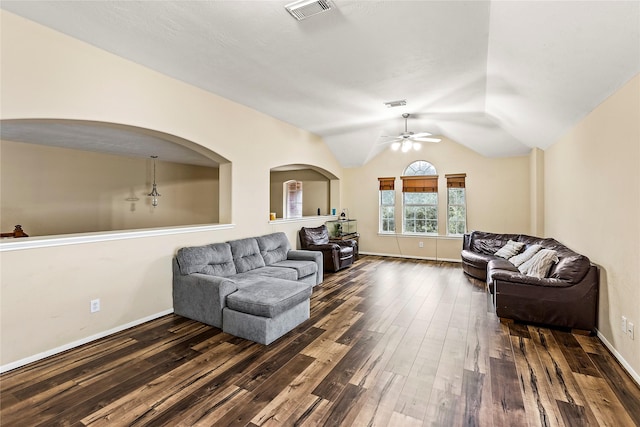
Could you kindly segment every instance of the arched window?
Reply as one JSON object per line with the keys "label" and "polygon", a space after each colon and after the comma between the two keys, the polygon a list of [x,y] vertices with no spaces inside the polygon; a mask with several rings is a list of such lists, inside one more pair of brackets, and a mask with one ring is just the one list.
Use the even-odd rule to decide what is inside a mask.
{"label": "arched window", "polygon": [[416,161],[410,164],[405,170],[403,175],[405,176],[432,175],[436,175],[437,177],[437,172],[435,167],[430,163],[425,161],[419,160],[421,161]]}
{"label": "arched window", "polygon": [[403,233],[412,234],[438,234],[438,177],[436,169],[431,163],[424,161],[415,161],[406,168],[402,177],[403,189]]}

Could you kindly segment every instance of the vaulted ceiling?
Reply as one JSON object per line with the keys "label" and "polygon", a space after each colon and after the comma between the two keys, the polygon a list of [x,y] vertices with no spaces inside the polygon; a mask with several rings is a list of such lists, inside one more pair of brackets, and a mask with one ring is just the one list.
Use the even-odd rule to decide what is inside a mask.
{"label": "vaulted ceiling", "polygon": [[[486,156],[524,155],[533,147],[545,149],[640,70],[640,1],[334,1],[335,9],[298,22],[283,8],[290,1],[1,1],[2,8],[170,76],[225,97],[322,136],[343,167],[362,165],[389,146],[381,143],[380,135],[394,135],[404,130],[403,112],[412,113],[408,130],[445,136]],[[406,107],[387,108],[383,102],[406,99]]]}

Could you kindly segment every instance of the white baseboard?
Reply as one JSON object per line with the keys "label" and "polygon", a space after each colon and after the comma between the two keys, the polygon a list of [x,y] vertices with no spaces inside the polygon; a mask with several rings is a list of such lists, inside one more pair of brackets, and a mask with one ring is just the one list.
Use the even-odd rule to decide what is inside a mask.
{"label": "white baseboard", "polygon": [[169,314],[173,313],[173,308],[171,308],[128,323],[73,342],[46,351],[23,359],[0,366],[0,374],[20,367],[28,364],[54,355],[68,350],[108,336],[126,329],[133,327]]}
{"label": "white baseboard", "polygon": [[424,257],[405,255],[392,254],[382,253],[366,252],[360,251],[359,253],[364,255],[368,255],[388,257],[402,258],[411,259],[415,259],[435,261],[462,263],[461,259],[450,259],[446,258],[428,257]]}
{"label": "white baseboard", "polygon": [[604,336],[598,329],[597,332],[597,336],[610,351],[627,372],[634,380],[640,386],[640,376],[622,356]]}

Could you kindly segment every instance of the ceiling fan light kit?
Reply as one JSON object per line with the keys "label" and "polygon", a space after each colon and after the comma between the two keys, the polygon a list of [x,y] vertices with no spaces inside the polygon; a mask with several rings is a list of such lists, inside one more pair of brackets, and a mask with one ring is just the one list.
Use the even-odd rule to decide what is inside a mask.
{"label": "ceiling fan light kit", "polygon": [[391,148],[394,152],[399,150],[404,153],[408,152],[412,150],[419,151],[422,146],[421,142],[440,142],[441,138],[430,138],[431,133],[425,132],[416,133],[408,131],[407,121],[410,114],[405,112],[402,116],[405,120],[405,130],[398,136],[392,140]]}

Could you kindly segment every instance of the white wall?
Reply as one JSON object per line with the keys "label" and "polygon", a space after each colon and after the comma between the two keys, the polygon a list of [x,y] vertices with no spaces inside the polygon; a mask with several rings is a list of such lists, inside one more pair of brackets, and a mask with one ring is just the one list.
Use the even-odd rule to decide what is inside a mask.
{"label": "white wall", "polygon": [[[195,233],[183,232],[174,235],[9,251],[0,249],[0,293],[0,365],[5,365],[167,310],[171,310],[171,258],[178,248],[268,233],[278,226],[269,223],[269,176],[271,168],[285,164],[304,164],[317,166],[341,179],[342,170],[337,161],[319,137],[243,106],[155,72],[7,12],[0,11],[0,39],[2,55],[0,82],[2,89],[0,119],[45,118],[100,121],[136,126],[178,136],[201,145],[231,161],[231,166],[220,171],[220,181],[230,174],[231,194],[221,193],[221,203],[231,203],[232,218],[233,228]],[[101,297],[103,309],[98,313],[89,314],[89,300]],[[295,245],[295,231],[286,223],[286,232]],[[255,135],[261,135],[257,144]]]}
{"label": "white wall", "polygon": [[[558,240],[575,250],[586,255],[600,267],[600,282],[598,328],[602,336],[622,357],[636,373],[640,375],[640,336],[637,325],[640,325],[640,75],[634,78],[603,103],[545,152],[545,234]],[[620,330],[621,316],[627,316],[636,326],[635,340],[631,339]]]}
{"label": "white wall", "polygon": [[[343,192],[346,206],[349,210],[350,217],[358,220],[358,227],[361,234],[360,247],[363,252],[436,259],[460,260],[461,238],[446,237],[447,199],[446,174],[466,173],[467,214],[468,230],[521,233],[530,231],[530,184],[529,159],[525,157],[499,158],[487,158],[445,137],[442,142],[433,144],[424,143],[421,151],[404,153],[385,150],[362,167],[345,169]],[[417,160],[427,161],[435,166],[439,176],[439,237],[411,237],[399,235],[379,235],[378,193],[379,189],[378,177],[396,177],[396,217],[400,218],[402,214],[402,183],[400,177],[407,166]],[[396,221],[397,232],[401,233],[401,222]],[[419,242],[423,242],[423,247],[419,248]]]}

